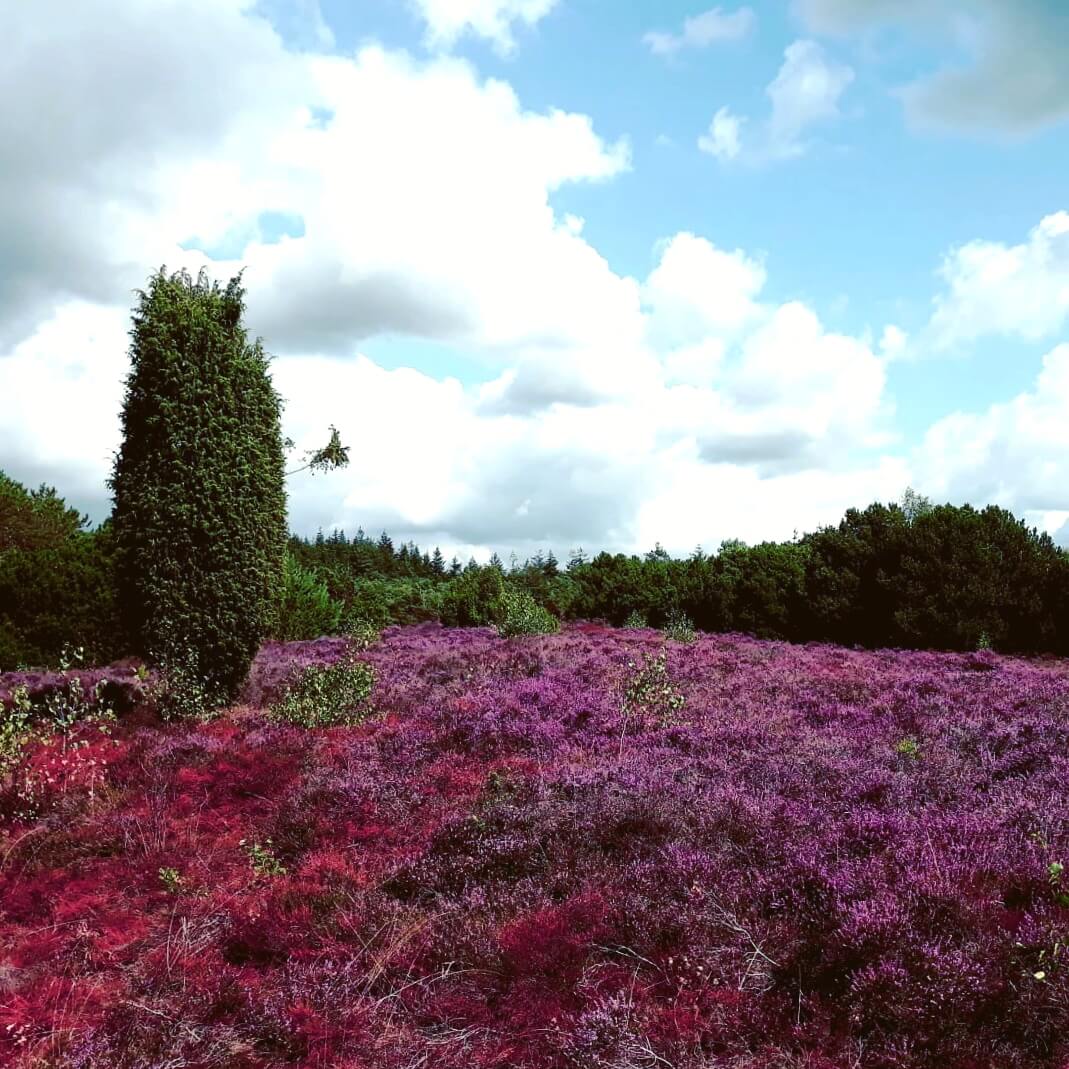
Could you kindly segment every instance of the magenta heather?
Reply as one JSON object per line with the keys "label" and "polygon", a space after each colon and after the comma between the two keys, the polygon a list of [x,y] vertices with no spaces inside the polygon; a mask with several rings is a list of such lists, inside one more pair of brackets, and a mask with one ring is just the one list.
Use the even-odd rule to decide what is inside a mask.
{"label": "magenta heather", "polygon": [[[333,663],[347,651],[341,638],[263,647],[236,709],[208,724],[120,723],[113,738],[88,747],[104,780],[71,776],[51,787],[35,823],[7,821],[0,847],[0,1062],[20,1066],[279,1066],[674,1069],[914,1069],[1064,1069],[1069,1063],[1069,866],[1069,675],[1062,661],[799,646],[721,635],[668,646],[663,683],[685,700],[670,715],[624,703],[630,682],[666,645],[659,633],[573,625],[557,635],[503,641],[490,630],[388,629],[381,644],[360,655],[375,667],[374,717],[362,725],[310,731],[272,721],[262,711],[302,666]],[[248,844],[266,849],[282,871],[256,871]]]}

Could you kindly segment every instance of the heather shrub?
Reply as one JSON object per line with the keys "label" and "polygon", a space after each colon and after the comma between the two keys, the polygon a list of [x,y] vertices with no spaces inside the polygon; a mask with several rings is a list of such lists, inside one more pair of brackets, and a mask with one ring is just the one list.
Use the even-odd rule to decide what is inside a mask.
{"label": "heather shrub", "polygon": [[499,635],[506,638],[521,635],[556,633],[559,629],[559,621],[546,609],[537,603],[529,592],[506,584],[500,598],[496,614],[496,624]]}
{"label": "heather shrub", "polygon": [[[114,710],[102,697],[107,685],[102,680],[88,694],[81,679],[72,674],[63,686],[50,688],[36,701],[25,684],[15,687],[10,700],[0,704],[0,798],[4,799],[4,815],[22,820],[39,816],[47,793],[62,780],[75,756],[90,744],[88,730],[106,736],[116,718]],[[84,660],[84,651],[65,648],[60,657],[60,669],[66,673]]]}
{"label": "heather shrub", "polygon": [[121,609],[139,653],[173,661],[192,649],[211,704],[223,704],[235,695],[261,642],[276,623],[286,541],[283,443],[279,423],[280,400],[268,375],[268,359],[259,342],[249,343],[242,322],[244,292],[238,276],[222,289],[202,272],[195,281],[185,271],[168,276],[162,270],[152,277],[133,315],[131,362],[121,418],[123,439],[111,479]]}
{"label": "heather shrub", "polygon": [[306,640],[339,633],[344,605],[331,598],[326,583],[311,569],[303,567],[292,554],[287,553],[284,562],[281,601],[273,637],[280,641]]}
{"label": "heather shrub", "polygon": [[308,728],[327,727],[358,724],[372,714],[370,699],[376,675],[372,666],[350,655],[332,664],[310,666],[301,671],[282,697],[271,709],[272,718]]}

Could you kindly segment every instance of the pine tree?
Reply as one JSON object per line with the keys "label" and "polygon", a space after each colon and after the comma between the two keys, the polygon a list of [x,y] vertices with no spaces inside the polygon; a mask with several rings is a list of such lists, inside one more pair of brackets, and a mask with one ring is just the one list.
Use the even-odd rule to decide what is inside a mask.
{"label": "pine tree", "polygon": [[138,653],[197,673],[213,703],[232,699],[245,677],[253,655],[273,624],[279,605],[286,537],[283,442],[280,429],[280,399],[271,382],[261,341],[249,342],[241,320],[245,301],[239,274],[223,289],[202,271],[195,281],[185,271],[168,276],[162,268],[140,293],[131,331],[130,366],[121,418],[123,439],[109,484],[113,490],[120,605]]}
{"label": "pine tree", "polygon": [[442,576],[445,572],[445,565],[444,558],[439,547],[437,545],[434,550],[433,555],[430,560],[430,567],[433,574],[437,576]]}

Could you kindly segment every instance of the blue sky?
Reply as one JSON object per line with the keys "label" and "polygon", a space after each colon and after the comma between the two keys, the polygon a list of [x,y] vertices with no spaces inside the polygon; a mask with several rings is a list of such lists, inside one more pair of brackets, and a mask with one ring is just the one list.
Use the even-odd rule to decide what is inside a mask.
{"label": "blue sky", "polygon": [[352,470],[291,487],[291,521],[298,530],[360,525],[467,553],[586,546],[626,549],[786,537],[912,485],[938,499],[1002,504],[1063,538],[1069,516],[1069,444],[1058,413],[1069,400],[1069,71],[1069,11],[1057,0],[808,0],[738,4],[588,0],[196,0],[117,0],[107,28],[53,0],[0,16],[14,55],[6,75],[25,103],[5,118],[1,226],[9,285],[0,295],[0,385],[15,390],[24,414],[0,435],[0,467],[29,483],[47,479],[99,519],[109,507],[103,484],[115,445],[131,292],[160,262],[222,276],[245,268],[250,328],[264,336],[286,404],[287,433],[309,448],[333,421],[365,462]]}
{"label": "blue sky", "polygon": [[[679,52],[668,60],[653,53],[643,38],[651,31],[680,32],[684,21],[711,9],[700,2],[589,0],[556,5],[534,28],[518,30],[516,50],[505,56],[490,42],[468,34],[454,48],[483,74],[510,82],[529,109],[561,108],[590,115],[603,137],[630,139],[634,170],[605,185],[566,188],[553,197],[556,206],[586,219],[585,235],[618,271],[640,277],[652,268],[656,242],[682,229],[712,237],[719,246],[763,252],[770,269],[769,294],[780,300],[804,299],[837,329],[858,333],[894,321],[913,331],[929,317],[937,269],[946,250],[979,237],[1014,245],[1038,219],[1065,207],[1069,190],[1069,133],[1062,123],[1029,136],[910,130],[892,90],[961,56],[951,42],[930,42],[893,25],[866,39],[825,38],[830,56],[851,66],[857,77],[842,98],[842,117],[814,130],[814,147],[802,158],[774,165],[724,167],[697,150],[696,141],[721,103],[753,116],[768,110],[765,89],[783,61],[784,48],[807,33],[804,21],[780,0],[750,3],[757,25],[739,42]],[[948,393],[957,408],[975,411],[1028,387],[1039,369],[1042,352],[1009,339],[984,339],[969,347],[967,374],[958,360],[896,364],[889,378],[905,435],[917,436],[946,409]],[[383,0],[357,5],[326,0],[319,6],[340,50],[353,49],[369,39],[420,52],[424,25],[414,9]],[[443,359],[463,377],[473,373],[469,360],[390,341],[377,349],[383,360],[441,369]],[[726,13],[744,5],[720,5]]]}

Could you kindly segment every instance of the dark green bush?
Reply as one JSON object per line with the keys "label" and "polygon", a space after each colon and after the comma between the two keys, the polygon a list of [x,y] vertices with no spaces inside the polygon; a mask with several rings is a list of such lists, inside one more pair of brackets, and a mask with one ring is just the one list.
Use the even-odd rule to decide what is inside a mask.
{"label": "dark green bush", "polygon": [[244,291],[237,276],[223,289],[202,274],[194,281],[185,271],[168,276],[162,270],[153,276],[133,316],[131,362],[122,414],[123,441],[111,481],[120,581],[120,607],[138,652],[161,662],[192,650],[196,663],[189,668],[205,681],[212,702],[224,703],[235,695],[260,644],[276,622],[286,540],[283,443],[279,423],[280,401],[268,375],[268,361],[259,341],[250,343],[241,324]]}
{"label": "dark green bush", "polygon": [[342,603],[331,598],[326,583],[311,569],[303,567],[292,554],[287,553],[284,564],[282,597],[274,637],[281,641],[312,639],[325,635],[339,634],[344,607]]}

